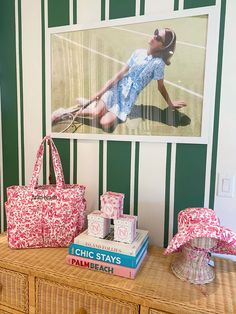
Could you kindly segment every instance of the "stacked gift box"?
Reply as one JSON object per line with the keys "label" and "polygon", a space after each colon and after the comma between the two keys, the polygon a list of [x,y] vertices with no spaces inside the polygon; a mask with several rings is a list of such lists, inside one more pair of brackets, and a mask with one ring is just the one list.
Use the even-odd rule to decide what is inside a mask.
{"label": "stacked gift box", "polygon": [[[88,215],[88,228],[74,239],[74,243],[69,246],[69,253],[66,258],[67,262],[72,265],[120,276],[134,279],[147,253],[148,243],[148,231],[136,228],[137,222],[137,217],[123,214],[124,193],[106,192],[101,197],[101,210],[95,210]],[[111,220],[113,220],[114,226],[111,225]]]}

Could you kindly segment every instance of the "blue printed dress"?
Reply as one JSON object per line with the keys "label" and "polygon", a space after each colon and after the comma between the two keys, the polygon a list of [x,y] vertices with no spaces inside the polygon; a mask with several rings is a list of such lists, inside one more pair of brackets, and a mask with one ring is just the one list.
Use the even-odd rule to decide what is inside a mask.
{"label": "blue printed dress", "polygon": [[165,63],[161,58],[148,55],[146,49],[137,49],[131,56],[127,63],[129,67],[128,73],[105,93],[102,97],[102,99],[107,106],[107,110],[113,112],[120,120],[125,121],[133,106],[139,94],[148,83],[152,80],[159,80],[164,78],[164,71]]}

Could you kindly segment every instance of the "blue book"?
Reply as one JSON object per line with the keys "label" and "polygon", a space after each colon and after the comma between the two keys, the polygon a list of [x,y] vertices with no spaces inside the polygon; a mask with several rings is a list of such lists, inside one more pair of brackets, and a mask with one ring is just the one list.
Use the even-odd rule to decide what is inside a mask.
{"label": "blue book", "polygon": [[124,266],[132,268],[136,268],[143,255],[146,251],[148,246],[148,237],[138,251],[136,256],[132,256],[124,254],[113,252],[95,248],[93,247],[89,247],[77,244],[74,243],[69,246],[69,254],[72,255],[76,256],[90,259],[108,263],[118,265]]}

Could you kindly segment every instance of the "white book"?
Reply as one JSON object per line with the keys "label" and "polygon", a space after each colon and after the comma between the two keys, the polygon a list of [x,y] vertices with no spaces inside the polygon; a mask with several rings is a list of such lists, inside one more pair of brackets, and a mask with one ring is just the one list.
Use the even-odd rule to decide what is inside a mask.
{"label": "white book", "polygon": [[141,246],[147,241],[148,237],[148,231],[140,229],[137,229],[137,234],[135,239],[132,244],[115,241],[114,240],[114,230],[112,225],[111,230],[111,232],[103,239],[88,235],[88,229],[87,229],[76,237],[75,236],[74,243],[89,247],[97,248],[98,249],[110,251],[132,256],[136,256]]}

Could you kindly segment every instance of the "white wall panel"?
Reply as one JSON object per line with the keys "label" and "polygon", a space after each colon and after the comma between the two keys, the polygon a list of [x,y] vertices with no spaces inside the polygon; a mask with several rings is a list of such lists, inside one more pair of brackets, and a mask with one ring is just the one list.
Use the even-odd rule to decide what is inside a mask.
{"label": "white wall panel", "polygon": [[[236,117],[235,94],[235,84],[236,62],[235,56],[236,54],[236,44],[235,40],[232,40],[232,31],[235,27],[235,20],[236,4],[235,0],[228,0],[226,6],[226,17],[225,32],[223,56],[222,88],[221,93],[220,121],[219,128],[217,167],[217,174],[228,175],[234,175],[236,181]],[[222,224],[230,228],[236,233],[236,188],[234,188],[234,198],[221,197],[217,196],[217,183],[216,188],[215,209],[217,214],[220,219]]]}
{"label": "white wall panel", "polygon": [[25,166],[25,181],[27,185],[32,174],[33,164],[35,160],[36,152],[40,142],[42,134],[42,62],[41,64],[42,56],[41,33],[41,0],[21,0],[22,10],[22,53],[23,75],[23,93],[24,115],[24,134]]}
{"label": "white wall panel", "polygon": [[167,145],[163,143],[140,143],[139,175],[138,202],[138,224],[139,228],[149,230],[150,239],[152,243],[161,246],[163,245],[164,235],[164,225],[165,203],[165,187],[166,165],[166,151]]}
{"label": "white wall panel", "polygon": [[173,12],[174,8],[174,0],[164,0],[166,1],[160,0],[145,0],[145,15],[149,15],[152,14],[152,16],[155,12],[158,13],[166,13]]}
{"label": "white wall panel", "polygon": [[89,212],[95,209],[98,209],[99,173],[99,141],[78,141],[77,144],[77,183],[82,184],[86,186],[87,209]]}
{"label": "white wall panel", "polygon": [[99,21],[101,20],[101,0],[77,0],[77,23],[80,24]]}

